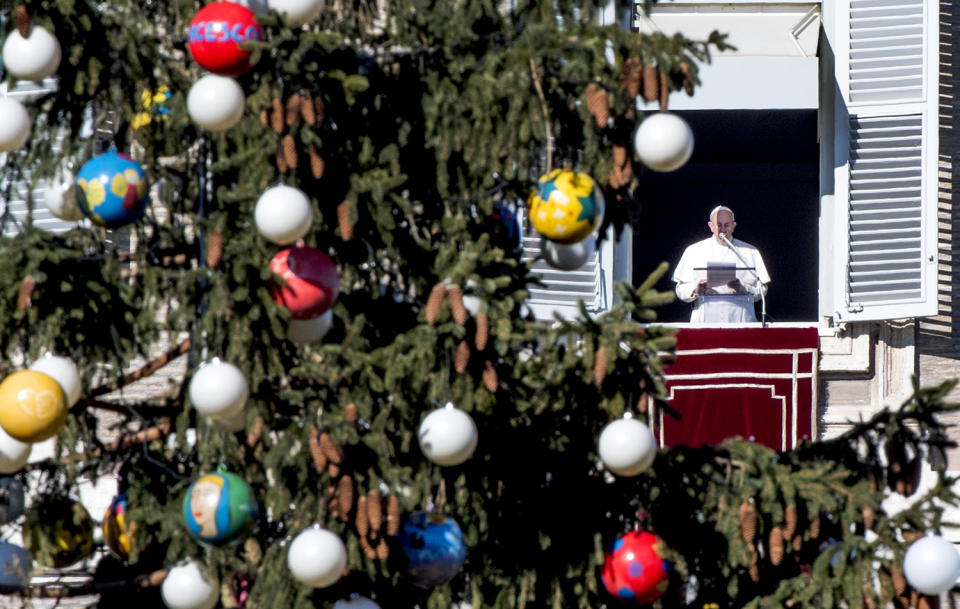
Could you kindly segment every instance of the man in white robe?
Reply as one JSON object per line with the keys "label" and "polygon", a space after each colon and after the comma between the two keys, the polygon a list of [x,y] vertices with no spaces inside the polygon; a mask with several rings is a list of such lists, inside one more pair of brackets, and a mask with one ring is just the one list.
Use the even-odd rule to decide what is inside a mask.
{"label": "man in white robe", "polygon": [[[733,323],[756,322],[754,302],[765,295],[770,278],[757,248],[732,236],[736,225],[733,212],[730,208],[720,205],[711,211],[708,223],[712,236],[687,247],[675,269],[672,280],[676,282],[676,294],[682,301],[695,303],[691,318],[691,323]],[[707,267],[732,266],[736,269],[734,278],[726,283],[717,285],[708,283]],[[753,295],[749,299],[743,295]],[[724,241],[721,234],[730,242]]]}

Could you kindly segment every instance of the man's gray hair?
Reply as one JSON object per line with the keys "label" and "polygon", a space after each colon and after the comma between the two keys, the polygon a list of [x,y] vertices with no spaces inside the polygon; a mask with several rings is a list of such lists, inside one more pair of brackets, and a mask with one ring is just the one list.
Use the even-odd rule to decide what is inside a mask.
{"label": "man's gray hair", "polygon": [[735,221],[735,215],[733,211],[728,207],[724,205],[717,205],[710,213],[708,220],[711,222],[715,222],[716,215],[721,211],[725,211],[731,214],[732,217]]}

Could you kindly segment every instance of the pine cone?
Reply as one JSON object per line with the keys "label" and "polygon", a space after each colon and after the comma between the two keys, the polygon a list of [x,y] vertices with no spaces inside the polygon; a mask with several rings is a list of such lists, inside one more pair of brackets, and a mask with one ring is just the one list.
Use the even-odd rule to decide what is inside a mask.
{"label": "pine cone", "polygon": [[907,582],[902,572],[899,567],[895,565],[891,565],[890,569],[891,579],[894,591],[897,596],[902,596],[906,593],[908,586]]}
{"label": "pine cone", "polygon": [[749,500],[744,500],[739,509],[739,518],[743,540],[749,545],[753,545],[755,539],[757,527],[757,514],[752,502]]}
{"label": "pine cone", "polygon": [[308,151],[309,153],[311,172],[314,178],[318,180],[322,178],[324,174],[325,162],[319,153],[315,144],[310,144]]}
{"label": "pine cone", "polygon": [[482,352],[486,348],[489,338],[489,318],[486,312],[477,313],[476,320],[475,345],[478,352]]}
{"label": "pine cone", "polygon": [[300,110],[301,116],[306,124],[312,127],[316,125],[316,121],[317,117],[315,108],[311,99],[308,95],[300,105]]}
{"label": "pine cone", "polygon": [[758,583],[760,579],[759,574],[759,556],[757,550],[754,548],[752,548],[752,556],[748,571],[750,579],[755,583]]}
{"label": "pine cone", "polygon": [[289,127],[294,125],[297,121],[300,115],[302,98],[299,93],[295,93],[289,97],[286,103],[285,110],[285,124]]}
{"label": "pine cone", "polygon": [[487,390],[494,394],[497,391],[499,384],[498,374],[492,361],[487,360],[484,365],[484,369],[482,375],[482,381]]}
{"label": "pine cone", "polygon": [[323,124],[326,118],[325,105],[321,96],[315,96],[314,99],[314,105],[317,122],[318,126]]}
{"label": "pine cone", "polygon": [[259,442],[262,436],[265,426],[264,420],[258,416],[253,426],[248,433],[246,441],[247,448],[254,448]]}
{"label": "pine cone", "polygon": [[17,30],[23,38],[28,38],[30,33],[31,20],[29,14],[25,5],[18,5],[15,10],[14,17],[14,22]]}
{"label": "pine cone", "polygon": [[817,514],[811,520],[809,528],[809,539],[814,540],[819,539],[821,530],[821,522],[819,514]]}
{"label": "pine cone", "polygon": [[339,477],[341,469],[339,465],[332,462],[328,464],[328,471],[331,478],[335,479]]}
{"label": "pine cone", "polygon": [[260,117],[261,123],[266,127],[271,125],[270,117],[270,112],[267,107],[263,107],[260,111]]}
{"label": "pine cone", "polygon": [[872,529],[875,522],[875,518],[876,514],[874,509],[869,506],[863,506],[861,510],[862,517],[865,529]]}
{"label": "pine cone", "polygon": [[247,563],[252,566],[259,565],[263,557],[262,549],[258,541],[252,537],[248,537],[244,543],[243,556]]}
{"label": "pine cone", "polygon": [[366,501],[369,522],[372,536],[378,535],[382,527],[383,521],[382,501],[380,492],[375,489],[371,489],[367,495]]}
{"label": "pine cone", "polygon": [[803,546],[803,537],[799,534],[795,534],[792,539],[792,547],[795,552],[800,552]]}
{"label": "pine cone", "polygon": [[346,522],[353,507],[354,497],[354,483],[351,475],[344,475],[339,480],[337,484],[337,496],[339,505],[340,519]]}
{"label": "pine cone", "polygon": [[211,230],[207,235],[206,263],[208,267],[215,268],[218,264],[222,257],[224,242],[224,238],[223,233],[217,230]]}
{"label": "pine cone", "polygon": [[771,563],[775,566],[780,565],[783,559],[785,549],[784,546],[784,536],[783,529],[778,526],[776,526],[771,529],[768,540],[769,558]]}
{"label": "pine cone", "polygon": [[319,442],[320,447],[324,455],[328,460],[329,462],[340,465],[343,460],[343,453],[341,448],[334,443],[329,433],[323,431],[320,435]]}
{"label": "pine cone", "polygon": [[23,311],[29,307],[31,303],[32,293],[35,287],[36,281],[31,275],[27,275],[22,279],[18,293],[17,305],[18,311]]}
{"label": "pine cone", "polygon": [[649,64],[644,66],[643,73],[643,97],[646,102],[655,101],[659,99],[659,72],[655,64]]}
{"label": "pine cone", "polygon": [[928,595],[920,595],[917,601],[916,609],[939,609],[940,605],[940,601],[938,596]]}
{"label": "pine cone", "polygon": [[351,423],[355,423],[358,419],[359,415],[357,407],[354,403],[348,403],[344,408],[344,419]]}
{"label": "pine cone", "polygon": [[360,543],[361,549],[366,557],[371,560],[376,559],[377,555],[376,551],[374,547],[370,545],[369,540],[364,536],[360,536]]}
{"label": "pine cone", "polygon": [[381,537],[377,545],[376,550],[376,557],[380,560],[387,560],[389,556],[389,547],[385,539]]}
{"label": "pine cone", "polygon": [[272,102],[270,116],[272,129],[278,134],[282,133],[284,129],[284,119],[285,111],[282,103],[279,98],[275,98]]}
{"label": "pine cone", "polygon": [[288,167],[286,163],[286,159],[283,153],[283,148],[281,143],[278,143],[277,148],[275,154],[275,162],[277,169],[278,173],[286,173]]}
{"label": "pine cone", "polygon": [[598,388],[602,385],[607,373],[607,366],[608,362],[607,355],[607,351],[605,346],[600,346],[595,353],[594,370],[594,383]]}
{"label": "pine cone", "polygon": [[666,112],[668,107],[668,97],[670,93],[668,77],[666,73],[660,73],[659,76],[660,83],[659,88],[659,103],[661,112]]}
{"label": "pine cone", "polygon": [[462,288],[458,285],[454,284],[449,286],[447,293],[448,300],[450,304],[453,317],[457,324],[464,326],[470,315],[463,304],[463,293]]}
{"label": "pine cone", "polygon": [[425,309],[425,318],[427,322],[432,325],[435,321],[443,302],[446,298],[447,287],[445,283],[441,281],[434,285],[428,297]]}
{"label": "pine cone", "polygon": [[455,365],[455,370],[459,373],[463,373],[467,368],[470,356],[470,348],[466,340],[461,340],[457,348],[454,361]]}
{"label": "pine cone", "polygon": [[387,512],[387,525],[386,529],[387,535],[392,536],[396,535],[399,530],[400,522],[400,509],[398,497],[392,494],[388,499]]}
{"label": "pine cone", "polygon": [[288,168],[292,170],[296,169],[298,165],[298,157],[296,147],[296,143],[292,135],[288,134],[282,138],[281,143],[285,162]]}
{"label": "pine cone", "polygon": [[607,125],[610,115],[607,99],[607,92],[595,84],[591,83],[585,88],[587,106],[599,127],[604,127]]}
{"label": "pine cone", "polygon": [[864,609],[876,609],[877,606],[873,596],[872,586],[868,583],[864,583],[862,587],[864,602]]}
{"label": "pine cone", "polygon": [[785,509],[783,533],[783,537],[788,540],[793,538],[796,531],[798,520],[798,512],[795,505],[788,505]]}
{"label": "pine cone", "polygon": [[311,431],[309,443],[310,452],[314,462],[317,473],[321,473],[326,470],[328,464],[328,460],[321,447],[320,439],[321,435],[318,429],[315,426]]}
{"label": "pine cone", "polygon": [[634,99],[640,95],[641,90],[643,83],[643,74],[644,66],[642,62],[634,58],[632,58],[625,61],[622,68],[620,82],[621,86],[630,98]]}
{"label": "pine cone", "polygon": [[337,215],[339,228],[343,241],[352,241],[354,224],[351,217],[352,204],[349,200],[344,200],[337,206]]}
{"label": "pine cone", "polygon": [[[332,517],[341,518],[339,500],[336,493],[336,486],[329,486],[327,490],[327,500],[329,508],[329,512]],[[318,516],[318,522],[320,522],[319,515]]]}
{"label": "pine cone", "polygon": [[357,508],[355,518],[356,529],[360,536],[364,538],[368,536],[370,531],[370,527],[367,508],[367,498],[362,495],[357,500]]}
{"label": "pine cone", "polygon": [[641,392],[636,405],[636,409],[638,413],[642,414],[646,414],[648,411],[649,395],[645,392]]}
{"label": "pine cone", "polygon": [[679,64],[681,73],[683,74],[682,85],[688,96],[692,96],[694,92],[694,86],[693,81],[690,75],[691,70],[689,64],[684,61]]}

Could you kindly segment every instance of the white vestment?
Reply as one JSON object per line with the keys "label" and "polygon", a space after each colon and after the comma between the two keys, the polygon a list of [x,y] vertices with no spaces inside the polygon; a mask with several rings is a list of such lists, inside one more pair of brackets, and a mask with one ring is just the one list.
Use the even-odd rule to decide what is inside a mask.
{"label": "white vestment", "polygon": [[[687,247],[673,273],[678,298],[686,302],[697,301],[690,320],[694,323],[722,322],[727,323],[756,322],[753,302],[760,299],[762,290],[765,295],[770,278],[759,252],[754,246],[735,238],[731,240],[749,267],[753,267],[763,283],[758,282],[753,272],[747,269],[728,245],[719,243],[712,236]],[[709,313],[703,299],[698,297],[695,291],[699,282],[707,278],[706,269],[710,263],[734,263],[737,269],[735,273],[746,293],[754,295],[752,299],[733,296],[721,296],[734,294],[733,290],[725,286],[719,286],[712,288],[720,296],[709,299]],[[745,306],[744,299],[749,305]]]}

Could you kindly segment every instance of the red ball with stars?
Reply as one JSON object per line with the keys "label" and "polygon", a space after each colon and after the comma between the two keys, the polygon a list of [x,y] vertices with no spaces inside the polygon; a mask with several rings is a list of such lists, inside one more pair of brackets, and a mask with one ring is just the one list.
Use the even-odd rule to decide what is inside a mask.
{"label": "red ball with stars", "polygon": [[602,580],[609,593],[620,600],[635,604],[651,603],[661,597],[667,588],[670,568],[670,564],[662,555],[663,542],[654,534],[644,531],[633,531],[625,534],[617,539],[606,554],[602,575]]}
{"label": "red ball with stars", "polygon": [[262,27],[257,23],[253,11],[243,5],[232,2],[214,2],[201,9],[192,20],[188,32],[188,48],[195,61],[206,70],[224,76],[238,76],[251,69],[250,59],[252,51],[239,48],[240,44],[252,40],[264,40]]}
{"label": "red ball with stars", "polygon": [[294,319],[311,319],[324,313],[333,305],[339,294],[339,277],[335,263],[328,255],[312,247],[301,246],[283,249],[275,255],[270,264],[271,271],[280,276],[285,285],[274,284],[273,295],[277,303],[287,308]]}

